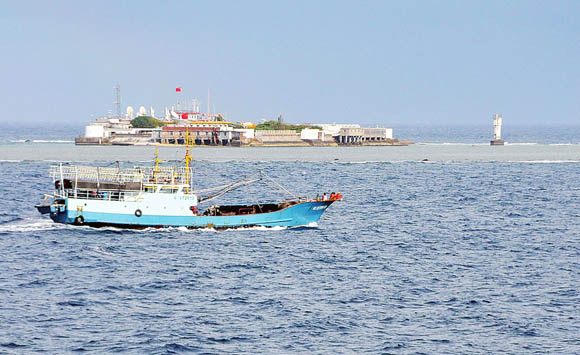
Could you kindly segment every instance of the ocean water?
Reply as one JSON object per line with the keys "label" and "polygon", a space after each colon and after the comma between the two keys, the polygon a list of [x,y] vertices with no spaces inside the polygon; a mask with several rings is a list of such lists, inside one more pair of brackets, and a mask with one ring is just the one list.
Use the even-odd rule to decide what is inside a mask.
{"label": "ocean water", "polygon": [[[218,184],[261,169],[297,194],[312,196],[321,192],[340,191],[346,199],[328,209],[316,226],[288,229],[254,228],[228,231],[171,229],[137,231],[121,229],[62,226],[37,213],[33,207],[51,187],[47,168],[61,160],[106,165],[117,159],[124,167],[148,163],[154,155],[152,147],[76,147],[70,143],[14,142],[0,144],[0,172],[3,200],[0,216],[0,353],[126,352],[131,353],[580,353],[580,147],[577,143],[517,144],[501,147],[488,147],[467,136],[453,144],[427,142],[409,147],[225,149],[194,149],[198,186]],[[237,201],[279,199],[280,193],[259,185],[234,193],[230,199]],[[182,149],[164,148],[160,155],[171,164],[183,158]],[[54,140],[67,140],[55,133]]]}
{"label": "ocean water", "polygon": [[[394,137],[422,144],[444,143],[457,144],[488,144],[493,135],[491,121],[490,124],[454,125],[400,125],[394,126]],[[41,123],[35,124],[18,122],[5,124],[0,132],[0,145],[26,143],[30,144],[57,143],[65,144],[74,142],[74,138],[84,134],[84,126],[87,122],[60,124],[49,124]],[[511,125],[508,120],[503,126],[503,137],[506,142],[520,144],[525,143],[542,144],[580,144],[580,122],[563,125]],[[361,124],[366,127],[372,127],[372,124]]]}

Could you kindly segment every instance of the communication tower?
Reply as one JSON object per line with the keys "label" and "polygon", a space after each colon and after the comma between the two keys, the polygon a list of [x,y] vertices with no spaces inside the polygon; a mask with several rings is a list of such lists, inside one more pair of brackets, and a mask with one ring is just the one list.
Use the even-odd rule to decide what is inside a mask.
{"label": "communication tower", "polygon": [[116,110],[116,114],[117,118],[122,118],[121,103],[121,95],[120,86],[118,83],[115,87],[116,97],[114,104],[115,104]]}

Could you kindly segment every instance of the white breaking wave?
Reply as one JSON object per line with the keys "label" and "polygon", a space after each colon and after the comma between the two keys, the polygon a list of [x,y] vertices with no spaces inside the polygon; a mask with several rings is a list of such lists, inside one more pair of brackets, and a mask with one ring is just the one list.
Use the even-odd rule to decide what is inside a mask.
{"label": "white breaking wave", "polygon": [[485,145],[489,145],[489,143],[463,143],[449,142],[445,142],[440,145],[449,146],[470,146],[481,145],[481,146]]}
{"label": "white breaking wave", "polygon": [[11,140],[8,142],[15,143],[74,143],[74,141],[72,140],[37,140],[23,139],[19,139],[17,140]]}
{"label": "white breaking wave", "polygon": [[[476,142],[472,143],[458,142],[418,142],[413,145],[422,146],[490,146],[490,142]],[[537,145],[558,146],[573,146],[580,145],[580,143],[549,143],[527,142],[509,142],[505,141],[503,145],[516,146],[533,146]]]}
{"label": "white breaking wave", "polygon": [[509,161],[512,163],[539,163],[543,164],[560,163],[580,163],[580,160],[526,160],[522,161]]}
{"label": "white breaking wave", "polygon": [[32,140],[32,143],[74,143],[74,141],[68,140]]}
{"label": "white breaking wave", "polygon": [[372,161],[342,161],[330,160],[332,161],[327,161],[329,162],[339,164],[373,164],[380,163],[384,163],[387,161],[378,161],[380,160]]}
{"label": "white breaking wave", "polygon": [[116,254],[103,250],[101,247],[97,246],[91,249],[97,253],[110,256],[114,256]]}
{"label": "white breaking wave", "polygon": [[482,146],[489,145],[489,143],[482,143],[476,142],[472,143],[456,142],[444,142],[440,143],[428,142],[417,142],[419,143],[415,143],[415,145],[426,146]]}

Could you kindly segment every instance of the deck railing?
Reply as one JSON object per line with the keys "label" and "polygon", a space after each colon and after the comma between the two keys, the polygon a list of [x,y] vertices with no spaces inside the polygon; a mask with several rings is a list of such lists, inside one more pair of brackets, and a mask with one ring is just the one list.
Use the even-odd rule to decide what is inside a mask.
{"label": "deck railing", "polygon": [[124,201],[137,198],[139,195],[139,193],[135,192],[111,191],[103,190],[96,191],[82,190],[66,190],[65,197],[71,198],[93,200],[118,201]]}
{"label": "deck railing", "polygon": [[71,181],[83,181],[101,183],[116,183],[120,184],[129,182],[146,183],[177,184],[188,184],[188,178],[192,176],[193,168],[189,168],[181,167],[136,167],[125,169],[98,167],[69,165],[65,166],[51,166],[50,171],[50,175],[53,180],[67,179]]}

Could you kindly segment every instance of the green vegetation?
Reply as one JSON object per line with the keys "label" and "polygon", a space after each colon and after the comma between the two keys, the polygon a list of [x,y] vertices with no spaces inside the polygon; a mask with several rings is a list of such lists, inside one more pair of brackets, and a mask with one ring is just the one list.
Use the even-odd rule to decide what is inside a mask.
{"label": "green vegetation", "polygon": [[299,125],[287,124],[283,122],[282,116],[279,116],[276,121],[272,120],[259,124],[254,128],[257,130],[293,130],[300,133],[303,129],[307,128],[318,129],[322,129],[318,126],[306,125]]}
{"label": "green vegetation", "polygon": [[148,116],[139,116],[134,119],[131,122],[132,127],[137,128],[155,128],[164,126],[164,122],[156,119],[154,117]]}

